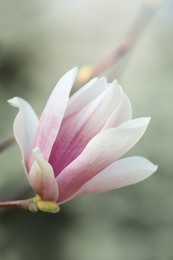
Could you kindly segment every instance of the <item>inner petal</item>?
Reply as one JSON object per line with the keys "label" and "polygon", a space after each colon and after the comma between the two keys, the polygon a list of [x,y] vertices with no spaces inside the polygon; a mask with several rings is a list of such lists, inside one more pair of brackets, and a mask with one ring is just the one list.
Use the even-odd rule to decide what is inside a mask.
{"label": "inner petal", "polygon": [[53,146],[49,160],[49,162],[52,166],[54,170],[55,176],[58,176],[63,169],[70,163],[79,156],[90,140],[101,130],[110,114],[114,111],[121,101],[122,92],[120,87],[116,85],[112,84],[109,88],[83,108],[82,110],[77,113],[64,118],[59,133]]}

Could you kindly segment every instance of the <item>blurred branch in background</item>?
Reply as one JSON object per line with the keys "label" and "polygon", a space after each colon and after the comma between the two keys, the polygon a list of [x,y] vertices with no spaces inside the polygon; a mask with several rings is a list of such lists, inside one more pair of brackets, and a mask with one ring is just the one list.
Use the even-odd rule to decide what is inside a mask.
{"label": "blurred branch in background", "polygon": [[[94,66],[85,66],[79,71],[77,79],[75,85],[75,91],[92,78],[100,74],[111,66],[116,63],[130,51],[135,45],[137,41],[142,34],[144,30],[151,20],[151,19],[161,5],[165,0],[146,0],[141,7],[141,8],[133,25],[130,30],[120,43],[119,46],[100,61]],[[29,192],[28,188],[22,181],[20,182],[17,181],[16,184],[13,184],[13,189],[10,188],[10,194],[8,189],[3,194],[1,191],[1,200],[15,200],[25,195]],[[0,144],[0,153],[1,153],[15,143],[14,137],[11,137],[6,140]]]}
{"label": "blurred branch in background", "polygon": [[15,143],[15,139],[12,137],[9,138],[1,143],[0,144],[0,153],[1,153],[8,148],[13,144]]}
{"label": "blurred branch in background", "polygon": [[83,66],[79,71],[75,86],[75,90],[79,89],[82,85],[86,83],[94,77],[100,74],[111,66],[115,64],[117,62],[129,52],[135,45],[146,27],[149,23],[153,16],[164,1],[165,0],[146,0],[141,7],[141,8],[136,19],[129,32],[122,40],[117,48],[110,53],[104,58],[95,65],[93,66]]}

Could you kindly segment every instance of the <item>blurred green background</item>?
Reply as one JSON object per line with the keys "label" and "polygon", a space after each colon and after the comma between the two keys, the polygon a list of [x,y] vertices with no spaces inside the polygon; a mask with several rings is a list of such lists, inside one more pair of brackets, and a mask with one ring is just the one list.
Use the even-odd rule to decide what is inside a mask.
{"label": "blurred green background", "polygon": [[[82,197],[69,202],[61,207],[61,212],[55,215],[40,213],[33,214],[20,210],[0,211],[0,259],[7,260],[34,259],[82,260],[125,260],[173,260],[173,174],[172,170],[173,152],[173,119],[173,0],[167,0],[157,11],[150,22],[141,35],[132,51],[118,63],[103,73],[111,81],[116,77],[131,100],[135,117],[146,116],[152,116],[151,123],[145,135],[129,154],[145,156],[159,166],[159,170],[150,178],[139,184],[106,193]],[[20,96],[28,100],[39,114],[42,110],[50,93],[60,76],[72,67],[87,64],[94,64],[116,47],[132,26],[144,1],[138,0],[72,0],[33,0],[29,1],[17,0],[0,1],[0,7],[0,138],[1,142],[12,135],[12,124],[17,111],[8,105],[6,100],[14,96]],[[21,163],[21,155],[18,147],[14,145],[0,155],[0,199],[5,200],[18,183],[29,188]]]}

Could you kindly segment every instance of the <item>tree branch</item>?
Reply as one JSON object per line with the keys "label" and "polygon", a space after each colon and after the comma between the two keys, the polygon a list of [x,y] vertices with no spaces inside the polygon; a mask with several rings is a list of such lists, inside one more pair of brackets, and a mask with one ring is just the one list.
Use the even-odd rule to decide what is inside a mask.
{"label": "tree branch", "polygon": [[146,0],[141,7],[141,8],[135,21],[130,30],[120,43],[118,47],[101,60],[93,66],[86,66],[82,67],[78,74],[78,76],[75,84],[75,88],[76,90],[93,78],[100,74],[111,66],[117,62],[123,57],[136,45],[137,41],[152,18],[157,10],[161,5],[164,1],[165,0]]}

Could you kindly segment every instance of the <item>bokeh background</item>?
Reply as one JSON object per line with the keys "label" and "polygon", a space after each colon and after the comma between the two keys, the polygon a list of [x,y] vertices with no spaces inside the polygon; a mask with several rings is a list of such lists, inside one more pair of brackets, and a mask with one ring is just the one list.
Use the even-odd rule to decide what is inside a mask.
{"label": "bokeh background", "polygon": [[[76,199],[62,206],[59,214],[30,213],[17,209],[0,212],[0,259],[7,260],[31,259],[72,260],[125,260],[173,260],[173,169],[172,165],[173,155],[173,120],[173,50],[173,0],[165,0],[142,31],[133,49],[118,63],[104,71],[102,75],[107,76],[111,82],[116,77],[131,100],[135,117],[146,116],[152,116],[151,123],[144,137],[128,154],[145,156],[159,166],[159,170],[150,178],[136,185],[101,194],[87,196]],[[8,105],[6,100],[14,96],[20,96],[28,100],[39,115],[50,93],[60,76],[73,67],[96,63],[115,48],[128,32],[135,22],[143,5],[143,0],[72,0],[33,0],[29,1],[17,0],[0,0],[0,7],[0,142],[12,136],[12,124],[17,111]],[[29,187],[21,164],[21,155],[18,146],[14,145],[0,154],[0,199],[5,200],[14,192]],[[22,199],[28,196],[24,193]]]}

